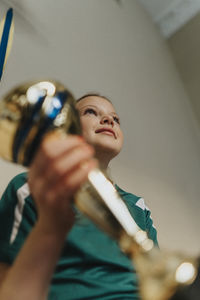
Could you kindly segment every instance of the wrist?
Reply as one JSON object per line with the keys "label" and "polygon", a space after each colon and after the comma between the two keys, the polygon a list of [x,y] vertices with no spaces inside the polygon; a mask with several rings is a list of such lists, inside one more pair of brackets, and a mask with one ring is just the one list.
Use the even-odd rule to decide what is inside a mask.
{"label": "wrist", "polygon": [[61,222],[57,220],[48,219],[48,217],[44,217],[40,216],[36,224],[37,230],[43,235],[47,237],[48,236],[54,238],[58,240],[64,240],[66,236],[70,230],[72,226],[71,223],[69,226],[67,223]]}

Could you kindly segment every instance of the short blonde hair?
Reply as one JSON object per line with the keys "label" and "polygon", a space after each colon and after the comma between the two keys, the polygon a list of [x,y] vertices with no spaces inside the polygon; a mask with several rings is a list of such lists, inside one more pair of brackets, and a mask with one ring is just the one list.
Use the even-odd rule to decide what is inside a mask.
{"label": "short blonde hair", "polygon": [[85,94],[76,100],[76,104],[77,103],[84,99],[88,97],[97,97],[102,98],[106,100],[112,104],[111,100],[107,98],[107,97],[102,95],[98,93],[89,93]]}

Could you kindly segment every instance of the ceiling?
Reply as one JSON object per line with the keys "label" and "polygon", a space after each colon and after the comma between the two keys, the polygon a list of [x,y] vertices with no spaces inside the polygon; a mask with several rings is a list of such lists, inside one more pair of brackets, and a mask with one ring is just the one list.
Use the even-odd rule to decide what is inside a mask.
{"label": "ceiling", "polygon": [[200,11],[200,0],[138,0],[145,8],[150,14],[154,21],[159,27],[162,34],[165,38],[169,38],[171,36],[185,24],[192,18]]}
{"label": "ceiling", "polygon": [[[162,35],[166,38],[170,37],[200,11],[200,0],[136,0],[141,3],[150,15],[155,23],[159,26]],[[15,18],[17,17],[18,21],[20,20],[21,25],[22,28],[26,28],[26,30],[33,31],[35,30],[35,27],[38,22],[34,18],[31,12],[31,8],[32,2],[25,0],[17,1],[19,0],[0,0],[1,4],[6,7],[13,7],[15,12]],[[115,0],[115,1],[119,3],[123,0]]]}

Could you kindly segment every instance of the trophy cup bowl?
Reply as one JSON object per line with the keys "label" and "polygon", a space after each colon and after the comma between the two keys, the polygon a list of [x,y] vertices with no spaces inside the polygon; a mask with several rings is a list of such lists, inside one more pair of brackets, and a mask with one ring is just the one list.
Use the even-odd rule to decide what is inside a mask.
{"label": "trophy cup bowl", "polygon": [[[197,273],[197,260],[177,254],[164,253],[157,248],[153,246],[153,242],[148,238],[147,233],[141,230],[137,225],[130,214],[124,202],[111,182],[106,174],[97,168],[89,172],[87,182],[83,184],[74,197],[76,206],[101,228],[113,238],[117,240],[120,247],[134,262],[139,276],[141,296],[143,300],[169,300],[179,286],[191,284],[195,280]],[[0,140],[1,144],[0,153],[0,157],[12,162],[25,166],[29,166],[44,136],[50,132],[57,131],[63,134],[76,134],[81,135],[81,128],[79,115],[75,107],[75,100],[73,96],[61,83],[50,80],[45,80],[26,83],[15,88],[0,100]]]}

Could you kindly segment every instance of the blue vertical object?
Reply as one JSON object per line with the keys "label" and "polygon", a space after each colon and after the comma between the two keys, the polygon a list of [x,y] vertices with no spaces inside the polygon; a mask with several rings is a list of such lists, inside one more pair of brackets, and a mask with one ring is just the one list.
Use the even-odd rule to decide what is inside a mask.
{"label": "blue vertical object", "polygon": [[13,15],[13,10],[11,7],[7,12],[3,29],[2,34],[0,45],[0,80],[1,80],[3,72],[4,65],[6,56],[7,49],[9,37],[11,27],[12,23]]}

